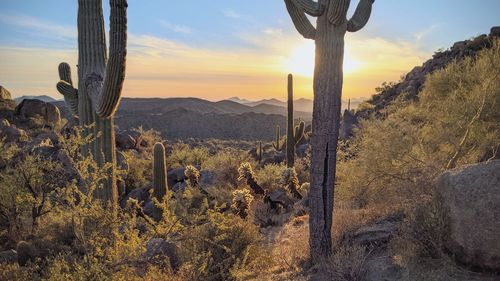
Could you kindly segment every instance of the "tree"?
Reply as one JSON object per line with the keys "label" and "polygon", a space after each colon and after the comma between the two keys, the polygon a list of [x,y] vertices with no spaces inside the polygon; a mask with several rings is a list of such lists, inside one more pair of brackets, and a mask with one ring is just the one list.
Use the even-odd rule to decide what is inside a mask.
{"label": "tree", "polygon": [[[351,0],[321,0],[317,2],[310,0],[285,0],[286,7],[297,30],[305,38],[315,40],[316,48],[316,61],[314,73],[314,102],[312,131],[313,133],[311,141],[312,146],[310,204],[310,250],[312,262],[317,262],[322,258],[329,256],[332,250],[331,233],[333,214],[337,144],[339,134],[343,77],[344,37],[346,32],[356,32],[363,28],[369,20],[374,0],[361,0],[351,20],[346,19],[347,11]],[[308,19],[306,14],[317,18],[316,28]]]}

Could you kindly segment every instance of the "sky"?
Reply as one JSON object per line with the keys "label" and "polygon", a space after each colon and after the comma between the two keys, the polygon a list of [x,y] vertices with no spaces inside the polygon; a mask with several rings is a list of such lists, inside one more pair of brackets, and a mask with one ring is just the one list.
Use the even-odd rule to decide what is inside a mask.
{"label": "sky", "polygon": [[[251,100],[270,98],[285,99],[287,73],[295,74],[295,98],[313,98],[312,77],[314,58],[314,42],[301,37],[294,28],[282,0],[129,0],[128,17],[128,50],[126,79],[122,95],[126,97],[196,97],[216,101],[236,96]],[[500,0],[376,0],[370,21],[363,30],[346,34],[346,55],[344,67],[345,74],[343,98],[366,98],[375,93],[375,88],[385,81],[396,81],[415,66],[420,65],[439,49],[446,49],[455,42],[488,32],[493,25],[500,25]],[[45,94],[60,99],[55,87],[58,81],[57,66],[62,60],[73,66],[73,79],[77,80],[75,69],[78,55],[76,22],[77,14],[77,0],[0,0],[0,84],[8,89],[14,96]],[[105,19],[108,27],[109,1],[103,0]],[[353,12],[359,0],[352,0],[349,15]]]}

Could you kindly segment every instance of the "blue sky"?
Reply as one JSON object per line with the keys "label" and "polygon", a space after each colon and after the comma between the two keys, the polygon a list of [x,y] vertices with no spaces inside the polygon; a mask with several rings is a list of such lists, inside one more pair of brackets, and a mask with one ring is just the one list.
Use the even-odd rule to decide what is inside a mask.
{"label": "blue sky", "polygon": [[[237,95],[251,99],[274,97],[280,98],[282,85],[287,72],[299,72],[297,76],[301,85],[298,96],[311,97],[311,84],[310,73],[313,45],[300,37],[294,29],[282,0],[129,0],[130,61],[124,93],[125,96],[195,96],[215,100]],[[354,71],[346,73],[346,89],[346,96],[360,97],[372,95],[375,86],[386,80],[396,80],[403,74],[430,57],[435,50],[449,47],[453,42],[488,32],[491,26],[500,25],[500,1],[496,0],[376,0],[372,17],[366,28],[357,33],[347,35],[347,47]],[[48,94],[56,97],[57,65],[61,60],[67,60],[74,65],[76,61],[76,24],[77,0],[1,0],[0,5],[0,84],[11,90],[14,96],[29,94]],[[108,1],[103,1],[106,21],[109,14]],[[358,1],[353,0],[350,9],[351,14]]]}

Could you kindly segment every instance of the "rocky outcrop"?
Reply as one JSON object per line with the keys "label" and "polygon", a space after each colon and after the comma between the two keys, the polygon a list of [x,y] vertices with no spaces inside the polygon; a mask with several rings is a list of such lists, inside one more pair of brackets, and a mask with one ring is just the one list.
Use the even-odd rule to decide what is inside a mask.
{"label": "rocky outcrop", "polygon": [[458,261],[474,268],[489,270],[500,272],[500,159],[488,162],[466,166],[445,172],[438,179],[438,191],[449,220],[449,240],[447,244],[448,249]]}
{"label": "rocky outcrop", "polygon": [[149,240],[146,247],[146,251],[144,256],[149,259],[161,259],[168,258],[171,268],[175,271],[180,267],[181,261],[178,252],[178,248],[176,244],[172,242],[168,242],[161,238],[154,238]]}
{"label": "rocky outcrop", "polygon": [[38,100],[34,99],[25,99],[17,106],[15,110],[15,114],[19,117],[23,119],[36,118],[42,118],[47,125],[52,126],[61,123],[61,115],[59,109],[55,105]]}
{"label": "rocky outcrop", "polygon": [[6,119],[0,119],[0,139],[5,139],[5,142],[24,142],[28,140],[28,136],[24,130],[18,128],[13,125],[11,125],[9,121]]}
{"label": "rocky outcrop", "polygon": [[421,66],[417,66],[406,75],[403,80],[397,83],[388,84],[379,89],[379,93],[375,95],[368,102],[374,107],[358,111],[355,118],[365,118],[373,113],[377,114],[398,98],[405,100],[414,100],[418,99],[418,95],[423,88],[426,76],[436,71],[444,68],[454,60],[461,60],[467,57],[475,57],[481,50],[491,47],[493,38],[500,37],[500,27],[493,27],[489,35],[484,34],[469,40],[457,42],[448,50],[436,52],[432,58],[427,61]]}
{"label": "rocky outcrop", "polygon": [[4,87],[0,86],[0,118],[4,118],[11,117],[12,113],[12,112],[15,108],[15,102],[16,101],[12,100],[10,92],[6,89]]}

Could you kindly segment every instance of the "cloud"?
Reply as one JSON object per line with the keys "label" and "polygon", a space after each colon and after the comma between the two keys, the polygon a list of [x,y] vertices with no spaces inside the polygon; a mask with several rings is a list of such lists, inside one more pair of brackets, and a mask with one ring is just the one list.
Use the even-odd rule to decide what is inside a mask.
{"label": "cloud", "polygon": [[233,10],[224,10],[223,12],[224,16],[229,17],[227,18],[239,19],[243,17],[242,15],[238,13]]}
{"label": "cloud", "polygon": [[14,14],[0,14],[0,23],[25,29],[30,31],[38,35],[46,37],[49,36],[59,39],[71,40],[77,38],[77,31],[76,27],[64,26],[46,21],[36,18],[24,15]]}
{"label": "cloud", "polygon": [[183,25],[173,24],[169,22],[164,20],[161,20],[159,21],[162,26],[174,32],[184,34],[190,34],[193,32],[192,28]]}
{"label": "cloud", "polygon": [[434,31],[439,27],[439,24],[434,24],[423,30],[415,33],[413,35],[417,43],[418,43],[423,39],[433,32]]}
{"label": "cloud", "polygon": [[[216,49],[198,47],[182,42],[150,35],[129,33],[126,81],[123,94],[130,97],[146,97],[193,96],[214,100],[234,96],[256,99],[273,97],[284,98],[286,83],[286,74],[291,70],[286,68],[286,61],[292,58],[294,50],[308,42],[298,35],[293,28],[288,29],[268,26],[255,33],[237,33],[237,37],[247,44],[243,47],[223,46]],[[382,38],[356,34],[346,37],[346,48],[350,56],[362,63],[359,71],[345,74],[344,98],[368,96],[374,93],[374,88],[384,81],[395,81],[414,66],[422,63],[430,54],[420,51],[414,42],[392,41]],[[16,96],[41,93],[59,97],[54,86],[57,81],[57,64],[62,61],[68,61],[72,66],[76,65],[78,51],[60,48],[56,43],[49,48],[25,48],[0,46],[0,76],[4,85]],[[11,25],[58,38],[72,39],[76,44],[76,28],[63,26],[33,18],[25,17],[12,18],[0,17],[1,22],[7,21]],[[312,77],[296,75],[296,97],[312,97]],[[314,44],[311,49],[304,52],[304,60],[314,61]],[[188,32],[179,25],[178,32]]]}

